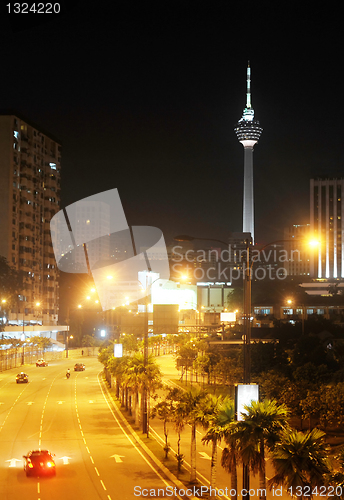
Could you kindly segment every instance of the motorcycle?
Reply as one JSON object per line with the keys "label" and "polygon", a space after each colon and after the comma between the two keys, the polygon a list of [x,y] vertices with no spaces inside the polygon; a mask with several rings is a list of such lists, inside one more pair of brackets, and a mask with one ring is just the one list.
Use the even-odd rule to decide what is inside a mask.
{"label": "motorcycle", "polygon": [[66,378],[69,379],[70,378],[70,374],[68,371],[66,374]]}

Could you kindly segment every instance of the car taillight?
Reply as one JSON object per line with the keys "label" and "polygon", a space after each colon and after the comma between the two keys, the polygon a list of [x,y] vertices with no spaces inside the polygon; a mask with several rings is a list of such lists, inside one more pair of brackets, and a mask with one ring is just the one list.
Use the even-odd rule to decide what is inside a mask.
{"label": "car taillight", "polygon": [[50,462],[47,462],[47,467],[52,468],[50,467],[54,467],[54,463]]}
{"label": "car taillight", "polygon": [[33,468],[34,467],[32,463],[30,462],[29,461],[28,466],[29,468]]}

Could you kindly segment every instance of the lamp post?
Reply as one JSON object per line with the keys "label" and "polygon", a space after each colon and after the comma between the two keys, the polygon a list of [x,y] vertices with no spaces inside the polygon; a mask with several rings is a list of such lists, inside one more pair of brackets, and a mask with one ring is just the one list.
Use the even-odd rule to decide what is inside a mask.
{"label": "lamp post", "polygon": [[[147,291],[149,286],[151,287],[156,280],[157,282],[158,278],[150,283],[149,282],[149,276],[152,270],[149,264],[146,276],[145,301],[144,332],[143,330],[144,347],[143,351],[144,355],[144,369],[145,375],[147,374],[148,358],[148,344],[149,322],[149,316],[148,309],[149,303]],[[145,385],[142,392],[142,428],[143,432],[149,437],[149,429],[148,406],[148,390],[146,385],[148,381],[146,376],[145,378]],[[142,282],[140,283],[142,287],[143,288]],[[147,261],[148,264],[148,258]]]}
{"label": "lamp post", "polygon": [[[148,303],[149,305],[148,299],[148,295],[146,295],[145,306],[144,330],[144,370],[146,375],[147,370],[148,360],[148,342],[149,324]],[[148,400],[147,387],[144,387],[142,396],[143,400],[143,408],[142,429],[143,431],[149,438],[148,408]],[[148,274],[146,277],[146,290],[148,286]]]}
{"label": "lamp post", "polygon": [[0,311],[1,309],[2,315],[2,325],[4,324],[4,320],[5,310],[2,309],[4,308],[7,301],[6,299],[2,299],[1,302]]}
{"label": "lamp post", "polygon": [[[39,324],[39,313],[41,304],[40,302],[36,302],[36,305],[35,303],[37,310],[37,317],[36,324]],[[43,324],[43,311],[42,313],[42,326]]]}
{"label": "lamp post", "polygon": [[[67,326],[67,330],[65,333],[65,344],[66,358],[68,358],[68,357],[69,341],[68,343],[69,338],[73,338],[73,336],[72,335],[68,337],[70,325],[70,309],[68,305],[67,314],[67,321],[66,319]],[[76,309],[74,309],[74,310],[82,308],[82,306],[83,305],[79,304]]]}

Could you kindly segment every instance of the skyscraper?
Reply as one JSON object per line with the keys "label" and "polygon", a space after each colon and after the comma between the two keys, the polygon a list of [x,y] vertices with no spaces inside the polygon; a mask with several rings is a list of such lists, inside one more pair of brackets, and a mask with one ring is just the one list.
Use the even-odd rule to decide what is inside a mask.
{"label": "skyscraper", "polygon": [[311,234],[318,238],[320,242],[317,256],[312,258],[312,275],[319,278],[344,278],[344,227],[342,222],[344,219],[344,204],[342,200],[344,193],[344,178],[336,178],[318,177],[310,180],[310,218]]}
{"label": "skyscraper", "polygon": [[235,132],[239,141],[244,145],[244,181],[243,204],[243,233],[251,233],[252,241],[254,244],[254,200],[253,177],[253,153],[254,145],[258,142],[263,130],[260,126],[258,121],[254,119],[254,111],[251,104],[251,70],[250,65],[248,62],[247,73],[247,81],[246,104],[242,117],[238,122],[235,128]]}
{"label": "skyscraper", "polygon": [[32,323],[57,324],[58,316],[58,273],[51,241],[50,228],[50,219],[60,208],[60,175],[61,145],[56,139],[14,112],[0,114],[0,235],[0,255],[5,257],[9,265],[24,273],[24,286],[17,304],[13,304],[8,319],[13,324]]}

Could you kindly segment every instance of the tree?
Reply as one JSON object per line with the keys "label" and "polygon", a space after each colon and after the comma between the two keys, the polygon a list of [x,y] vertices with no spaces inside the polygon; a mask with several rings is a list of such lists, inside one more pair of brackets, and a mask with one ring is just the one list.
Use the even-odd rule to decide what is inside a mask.
{"label": "tree", "polygon": [[327,474],[326,479],[326,485],[334,485],[335,487],[333,496],[331,500],[342,500],[344,497],[344,448],[340,448],[337,454],[334,458],[339,467],[335,470],[331,470],[329,474]]}
{"label": "tree", "polygon": [[303,497],[303,493],[306,493],[305,487],[310,488],[310,492],[306,497],[312,497],[312,490],[325,484],[325,480],[331,469],[328,457],[328,448],[325,442],[325,433],[318,429],[314,429],[305,433],[294,430],[283,431],[280,440],[276,445],[272,453],[272,462],[275,469],[276,473],[269,481],[269,486],[281,486],[295,495],[298,487],[301,494],[297,497]]}
{"label": "tree", "polygon": [[[132,391],[134,395],[135,407],[135,414],[137,419],[137,411],[139,399],[139,393],[145,391],[148,396],[148,402],[150,399],[150,394],[156,390],[157,388],[161,386],[161,371],[154,357],[150,355],[148,357],[147,364],[145,364],[144,355],[141,353],[135,353],[134,356],[127,358],[127,363],[123,373],[123,381]],[[143,407],[141,410],[141,415],[143,415]],[[143,403],[143,398],[141,398],[141,402]]]}
{"label": "tree", "polygon": [[42,351],[42,355],[44,355],[44,351],[48,348],[52,346],[51,338],[45,337],[33,336],[35,337],[31,337],[31,344],[34,345],[38,346],[38,348]]}
{"label": "tree", "polygon": [[180,405],[180,410],[186,417],[186,421],[191,427],[191,466],[190,481],[191,483],[196,481],[196,424],[204,419],[204,413],[202,413],[202,405],[207,395],[205,391],[198,389],[192,388],[182,394]]}
{"label": "tree", "polygon": [[[187,373],[189,366],[191,369],[193,365],[193,361],[196,359],[197,355],[197,350],[194,346],[189,343],[189,344],[182,345],[179,350],[179,355],[177,358],[177,366],[185,367],[186,377],[186,383],[187,381]],[[184,370],[182,373],[182,378],[184,374]]]}
{"label": "tree", "polygon": [[130,354],[138,351],[138,342],[137,337],[132,334],[125,334],[127,335],[123,336],[121,341],[123,345],[123,349],[125,353]]}
{"label": "tree", "polygon": [[259,479],[260,499],[265,500],[266,496],[265,452],[266,447],[271,451],[278,440],[281,431],[288,428],[288,411],[285,405],[278,405],[275,400],[266,400],[262,402],[256,401],[252,401],[250,405],[245,407],[247,414],[244,415],[244,420],[238,423],[239,434],[241,441],[241,454],[243,463],[249,465],[253,473],[259,473]]}
{"label": "tree", "polygon": [[[167,423],[172,420],[177,408],[176,399],[177,392],[175,388],[170,388],[164,400],[157,403],[152,410],[151,414],[151,418],[155,418],[157,416],[163,421],[164,425],[165,447],[164,445],[165,456],[166,460],[168,457],[168,453],[170,449],[170,446],[168,442],[168,434]],[[180,434],[179,436],[179,442],[180,440]],[[179,455],[179,448],[178,453]]]}
{"label": "tree", "polygon": [[216,479],[217,451],[217,446],[225,434],[228,426],[230,424],[234,421],[235,417],[234,403],[230,398],[221,396],[217,397],[209,394],[202,411],[205,417],[204,421],[208,428],[206,435],[202,438],[202,442],[212,444],[211,471],[210,488],[215,488]]}
{"label": "tree", "polygon": [[227,446],[223,450],[221,458],[221,465],[227,472],[231,474],[231,490],[232,494],[231,496],[232,500],[237,500],[237,465],[239,458],[239,451],[240,442],[238,438],[238,422],[236,421],[235,406],[233,401],[228,401],[223,407],[220,412],[218,418],[221,425],[225,424],[224,427],[223,437]]}
{"label": "tree", "polygon": [[172,420],[174,424],[174,427],[178,435],[177,446],[177,452],[176,457],[178,465],[178,472],[182,471],[180,470],[183,463],[184,456],[181,452],[180,445],[181,437],[181,433],[183,430],[187,419],[186,408],[181,403],[183,397],[184,391],[177,387],[170,390],[170,395],[173,401],[177,402],[175,410],[172,416]]}
{"label": "tree", "polygon": [[93,335],[87,335],[83,337],[82,342],[82,346],[87,347],[92,347],[94,354],[94,351],[95,347],[99,347],[101,343],[100,339],[95,338]]}
{"label": "tree", "polygon": [[[0,301],[5,300],[6,302],[0,304],[2,310],[13,307],[18,307],[18,295],[22,292],[25,274],[21,271],[18,271],[11,267],[9,265],[6,258],[0,255]],[[3,328],[3,322],[0,325],[0,332]]]}

